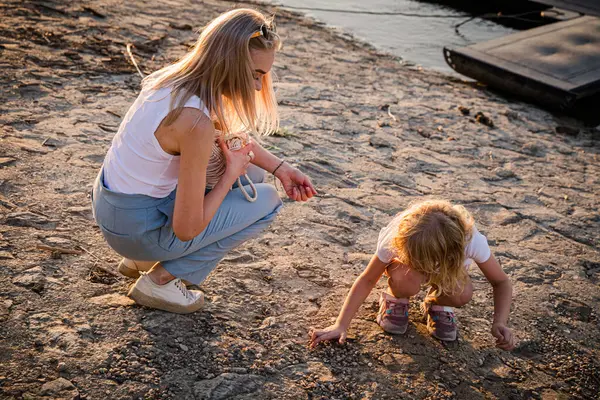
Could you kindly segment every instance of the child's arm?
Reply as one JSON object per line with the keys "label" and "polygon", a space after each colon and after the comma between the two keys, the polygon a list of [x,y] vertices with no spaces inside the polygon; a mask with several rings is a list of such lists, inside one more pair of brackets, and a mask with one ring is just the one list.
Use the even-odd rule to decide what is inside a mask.
{"label": "child's arm", "polygon": [[346,298],[339,315],[334,324],[322,330],[311,330],[310,346],[314,347],[320,342],[339,338],[339,343],[344,343],[346,336],[346,331],[352,319],[360,307],[377,283],[388,264],[383,262],[374,254],[367,267],[359,277],[355,281]]}
{"label": "child's arm", "polygon": [[492,335],[497,338],[496,346],[504,350],[512,350],[514,347],[514,337],[510,329],[506,325],[508,320],[512,298],[512,286],[510,281],[498,262],[492,254],[487,261],[477,264],[493,288],[494,302],[494,318],[492,326]]}

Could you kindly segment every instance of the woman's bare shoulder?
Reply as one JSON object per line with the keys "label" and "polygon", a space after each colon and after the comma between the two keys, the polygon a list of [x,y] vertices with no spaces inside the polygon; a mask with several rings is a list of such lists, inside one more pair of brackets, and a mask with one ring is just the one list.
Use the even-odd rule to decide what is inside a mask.
{"label": "woman's bare shoulder", "polygon": [[185,107],[181,109],[175,121],[169,124],[164,123],[160,125],[155,134],[162,148],[171,154],[180,154],[182,146],[187,146],[189,142],[210,141],[214,140],[215,130],[211,120],[204,112],[196,108],[189,107]]}

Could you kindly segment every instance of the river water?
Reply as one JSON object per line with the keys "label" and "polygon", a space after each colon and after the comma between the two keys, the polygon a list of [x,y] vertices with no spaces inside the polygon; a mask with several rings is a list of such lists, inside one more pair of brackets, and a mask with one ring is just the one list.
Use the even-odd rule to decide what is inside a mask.
{"label": "river water", "polygon": [[448,7],[411,0],[331,0],[327,1],[317,0],[277,0],[276,3],[284,7],[317,8],[384,13],[398,12],[425,15],[443,15],[447,17],[431,18],[413,16],[356,14],[300,9],[296,10],[334,27],[338,28],[385,51],[426,68],[436,69],[445,72],[452,72],[451,68],[445,63],[442,50],[444,46],[459,47],[501,37],[517,31],[490,21],[477,18],[459,27],[459,33],[455,32],[454,25],[466,20],[465,13]]}

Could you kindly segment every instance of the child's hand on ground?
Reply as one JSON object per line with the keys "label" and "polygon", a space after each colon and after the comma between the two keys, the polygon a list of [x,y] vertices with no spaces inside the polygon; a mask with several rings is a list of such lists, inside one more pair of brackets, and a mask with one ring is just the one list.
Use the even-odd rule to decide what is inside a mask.
{"label": "child's hand on ground", "polygon": [[319,342],[331,340],[339,338],[338,342],[344,345],[347,335],[346,329],[336,324],[335,324],[321,330],[317,330],[312,327],[309,333],[310,337],[310,341],[309,346],[313,349]]}
{"label": "child's hand on ground", "polygon": [[514,349],[515,345],[514,346],[515,339],[511,329],[507,327],[504,324],[496,323],[492,325],[491,334],[497,339],[496,346],[501,349],[508,351]]}

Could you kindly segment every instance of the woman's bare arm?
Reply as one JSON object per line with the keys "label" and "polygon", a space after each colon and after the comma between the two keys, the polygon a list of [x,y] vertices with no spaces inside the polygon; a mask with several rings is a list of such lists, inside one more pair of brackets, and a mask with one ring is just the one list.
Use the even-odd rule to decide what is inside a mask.
{"label": "woman's bare arm", "polygon": [[209,118],[198,110],[185,109],[172,125],[177,151],[181,155],[173,221],[173,228],[176,236],[181,240],[186,241],[192,239],[204,230],[214,215],[237,178],[243,171],[248,162],[247,153],[251,150],[251,146],[236,152],[230,152],[235,160],[229,162],[224,175],[205,197],[206,181],[206,172],[215,136],[215,130]]}

